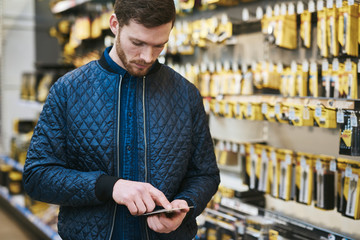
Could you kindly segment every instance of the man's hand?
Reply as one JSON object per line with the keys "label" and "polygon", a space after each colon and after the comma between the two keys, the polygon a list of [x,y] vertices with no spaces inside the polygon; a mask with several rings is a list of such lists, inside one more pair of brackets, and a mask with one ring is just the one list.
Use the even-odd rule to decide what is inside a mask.
{"label": "man's hand", "polygon": [[164,207],[166,209],[170,209],[173,207],[166,197],[162,192],[151,185],[152,184],[147,183],[131,181],[120,179],[115,184],[113,188],[113,192],[112,196],[115,202],[122,205],[126,206],[132,215],[141,215],[147,212],[153,211],[156,205]]}
{"label": "man's hand", "polygon": [[176,199],[178,200],[174,200],[171,204],[173,209],[174,208],[186,208],[188,209],[174,211],[170,216],[163,213],[147,217],[147,221],[149,228],[156,232],[161,233],[169,233],[176,230],[181,224],[186,215],[189,210],[187,202],[184,200]]}

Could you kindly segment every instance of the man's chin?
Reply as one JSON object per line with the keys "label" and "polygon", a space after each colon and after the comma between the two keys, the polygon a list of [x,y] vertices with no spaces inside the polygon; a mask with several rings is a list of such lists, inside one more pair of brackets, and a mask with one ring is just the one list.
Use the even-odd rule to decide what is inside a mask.
{"label": "man's chin", "polygon": [[150,68],[143,69],[139,70],[141,69],[133,69],[132,67],[132,69],[128,71],[132,76],[138,77],[142,77],[146,75],[148,73]]}

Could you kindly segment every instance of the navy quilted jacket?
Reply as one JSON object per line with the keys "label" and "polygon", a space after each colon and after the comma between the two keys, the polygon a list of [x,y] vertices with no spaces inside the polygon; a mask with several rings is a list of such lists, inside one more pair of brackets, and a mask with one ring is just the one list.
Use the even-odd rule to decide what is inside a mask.
{"label": "navy quilted jacket", "polygon": [[[109,68],[103,56],[99,61],[93,61],[63,76],[52,87],[34,132],[24,168],[24,182],[26,192],[33,198],[37,200],[60,205],[59,221],[58,226],[60,236],[64,239],[110,239],[114,226],[115,204],[114,200],[101,201],[95,193],[96,182],[102,176],[117,176],[119,149],[118,143],[119,135],[119,111],[120,77]],[[156,63],[149,74],[137,83],[137,128],[139,171],[140,181],[148,182],[163,192],[170,201],[174,199],[184,199],[193,204],[194,208],[177,230],[169,234],[159,234],[148,229],[145,217],[140,217],[143,239],[177,239],[182,240],[191,239],[196,234],[197,228],[195,218],[202,212],[217,189],[219,182],[219,172],[216,164],[212,143],[200,94],[195,87],[180,75],[167,66]]]}

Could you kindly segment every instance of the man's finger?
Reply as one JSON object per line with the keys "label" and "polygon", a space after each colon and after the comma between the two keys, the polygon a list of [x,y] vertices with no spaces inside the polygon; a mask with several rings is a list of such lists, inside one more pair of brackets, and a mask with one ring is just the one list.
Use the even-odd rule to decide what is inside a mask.
{"label": "man's finger", "polygon": [[171,204],[163,193],[155,188],[152,188],[149,192],[152,198],[155,202],[157,204],[163,207],[168,210],[170,210],[172,209],[172,205]]}

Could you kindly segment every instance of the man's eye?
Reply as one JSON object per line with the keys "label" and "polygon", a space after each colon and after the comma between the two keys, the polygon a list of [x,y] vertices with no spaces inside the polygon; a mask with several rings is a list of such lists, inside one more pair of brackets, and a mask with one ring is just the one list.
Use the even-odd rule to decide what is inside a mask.
{"label": "man's eye", "polygon": [[132,41],[133,45],[137,46],[141,46],[143,44],[139,42],[133,42]]}

